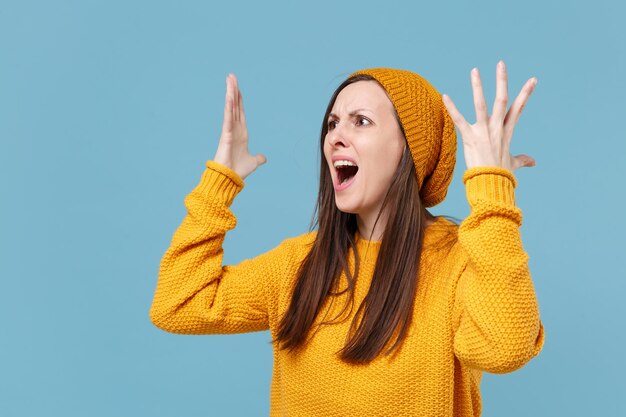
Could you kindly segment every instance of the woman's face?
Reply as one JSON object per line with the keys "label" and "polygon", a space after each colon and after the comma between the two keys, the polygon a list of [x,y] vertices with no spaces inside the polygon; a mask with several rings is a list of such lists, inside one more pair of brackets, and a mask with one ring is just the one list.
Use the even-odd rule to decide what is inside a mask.
{"label": "woman's face", "polygon": [[335,192],[335,202],[340,211],[359,215],[366,224],[372,225],[379,211],[386,193],[390,186],[392,178],[397,168],[406,144],[403,134],[396,118],[394,108],[384,89],[375,81],[358,81],[347,86],[339,93],[327,121],[328,131],[324,140],[324,153],[331,175]]}

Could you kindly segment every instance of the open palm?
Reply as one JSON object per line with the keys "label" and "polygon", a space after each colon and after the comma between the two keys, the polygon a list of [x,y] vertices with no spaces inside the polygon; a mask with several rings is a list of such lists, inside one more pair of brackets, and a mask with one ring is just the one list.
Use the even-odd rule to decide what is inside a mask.
{"label": "open palm", "polygon": [[530,167],[536,164],[535,160],[531,157],[523,154],[514,156],[510,154],[510,145],[514,128],[527,101],[537,83],[537,79],[533,77],[527,81],[507,112],[508,97],[507,76],[506,69],[503,61],[499,61],[497,68],[496,96],[494,102],[492,116],[488,116],[480,75],[478,69],[474,68],[471,73],[471,78],[476,116],[476,123],[470,125],[457,109],[449,96],[443,94],[443,102],[455,125],[461,133],[467,169],[479,166],[495,166],[505,168],[511,171],[521,167]]}
{"label": "open palm", "polygon": [[265,155],[259,154],[254,156],[249,153],[248,148],[248,135],[243,104],[243,99],[238,86],[238,81],[234,74],[229,74],[226,81],[226,92],[223,123],[221,135],[214,161],[226,166],[235,171],[243,180],[259,166],[267,162]]}

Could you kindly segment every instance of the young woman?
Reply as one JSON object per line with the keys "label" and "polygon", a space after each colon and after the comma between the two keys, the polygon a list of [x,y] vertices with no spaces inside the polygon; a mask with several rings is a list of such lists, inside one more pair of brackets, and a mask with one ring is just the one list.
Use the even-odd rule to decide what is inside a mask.
{"label": "young woman", "polygon": [[[481,414],[480,383],[482,372],[505,373],[521,368],[542,350],[544,331],[524,249],[520,238],[521,212],[514,202],[515,169],[535,164],[527,155],[511,156],[509,150],[513,129],[537,81],[529,79],[507,113],[507,79],[503,61],[497,65],[497,92],[492,116],[488,116],[478,71],[471,74],[477,120],[470,126],[447,96],[442,97],[430,83],[416,73],[379,67],[354,73],[336,89],[324,115],[320,137],[321,164],[316,226],[307,233],[287,239],[270,251],[235,265],[222,266],[224,234],[236,226],[236,219],[229,207],[250,174],[267,160],[263,155],[250,155],[242,97],[234,74],[228,77],[222,134],[214,159],[208,161],[199,185],[184,199],[188,212],[163,257],[150,317],[154,324],[165,331],[187,334],[233,333],[271,330],[274,359],[270,415],[311,416],[477,416]],[[443,217],[433,217],[426,209],[444,200],[453,173],[456,149],[455,124],[462,136],[467,169],[463,177],[471,213],[459,226]]]}

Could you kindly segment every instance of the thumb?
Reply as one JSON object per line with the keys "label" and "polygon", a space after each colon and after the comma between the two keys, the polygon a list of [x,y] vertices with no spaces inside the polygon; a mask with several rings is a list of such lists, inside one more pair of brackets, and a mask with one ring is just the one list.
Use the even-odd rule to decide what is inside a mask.
{"label": "thumb", "polygon": [[259,166],[264,164],[267,162],[267,158],[262,154],[257,154],[255,157],[257,161],[258,165]]}
{"label": "thumb", "polygon": [[523,154],[521,155],[516,155],[514,158],[516,167],[514,168],[528,167],[532,167],[536,165],[536,161],[532,157],[528,155]]}

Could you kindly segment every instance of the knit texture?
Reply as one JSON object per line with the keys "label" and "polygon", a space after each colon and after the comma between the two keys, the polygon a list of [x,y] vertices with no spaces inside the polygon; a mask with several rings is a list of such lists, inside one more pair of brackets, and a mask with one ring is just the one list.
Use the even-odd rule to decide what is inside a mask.
{"label": "knit texture", "polygon": [[[509,171],[495,166],[468,169],[463,177],[472,213],[458,226],[441,217],[426,229],[412,324],[401,348],[390,356],[379,356],[367,365],[353,365],[342,362],[336,353],[343,347],[356,307],[334,322],[320,327],[303,350],[295,354],[275,348],[270,403],[270,416],[479,416],[481,412],[480,383],[482,372],[505,373],[519,369],[540,352],[544,343],[544,332],[537,301],[520,236],[521,212],[514,204],[515,176]],[[236,226],[236,219],[229,207],[245,183],[233,170],[208,160],[201,181],[184,200],[188,212],[162,259],[150,316],[154,325],[168,332],[184,334],[221,334],[269,330],[274,337],[280,319],[288,307],[298,267],[310,249],[317,231],[310,232],[284,240],[272,250],[236,265],[222,265],[224,234]],[[359,305],[367,293],[381,242],[365,240],[357,234],[357,247],[361,260],[355,291],[355,306]],[[324,311],[314,324],[339,316],[348,294],[342,294],[323,306]],[[456,236],[451,247],[440,244],[452,227]],[[349,266],[354,271],[354,253],[350,249]]]}
{"label": "knit texture", "polygon": [[453,175],[456,157],[456,130],[452,120],[443,103],[442,96],[432,85],[428,80],[411,71],[389,68],[372,68],[358,71],[350,75],[366,74],[372,76],[386,91],[400,119],[414,162],[421,200],[425,207],[435,206],[444,200]]}

